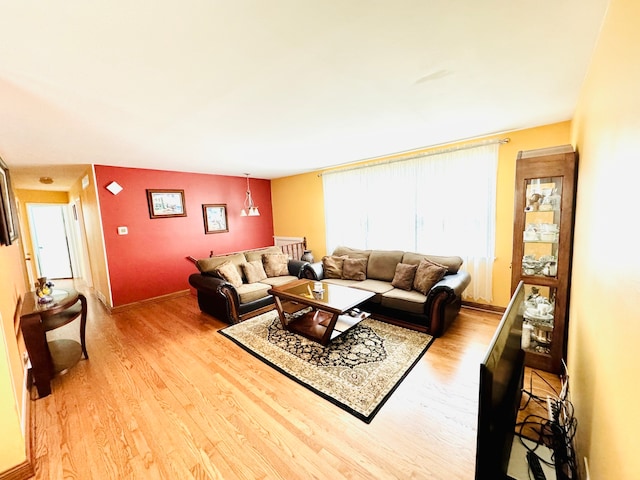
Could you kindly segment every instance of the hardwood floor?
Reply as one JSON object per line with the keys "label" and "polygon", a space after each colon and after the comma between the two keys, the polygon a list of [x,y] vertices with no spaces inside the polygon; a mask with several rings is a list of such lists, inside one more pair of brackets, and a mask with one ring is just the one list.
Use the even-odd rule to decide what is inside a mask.
{"label": "hardwood floor", "polygon": [[[444,337],[437,339],[370,424],[366,424],[272,369],[217,333],[225,324],[199,311],[195,297],[189,296],[148,304],[110,315],[90,293],[87,329],[87,346],[89,357],[52,382],[53,395],[33,401],[37,479],[293,479],[304,478],[327,479],[471,479],[474,473],[479,364],[500,318],[497,314],[464,309]],[[68,325],[66,335],[75,334],[72,324]]]}

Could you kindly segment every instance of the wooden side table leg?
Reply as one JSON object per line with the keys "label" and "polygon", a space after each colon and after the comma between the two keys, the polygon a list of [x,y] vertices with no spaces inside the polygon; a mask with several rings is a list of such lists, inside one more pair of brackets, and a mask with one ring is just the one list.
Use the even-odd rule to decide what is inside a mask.
{"label": "wooden side table leg", "polygon": [[81,315],[80,332],[80,336],[82,351],[84,355],[85,359],[89,359],[86,347],[85,335],[86,331],[87,309],[87,299],[83,294],[79,294],[79,298],[81,302]]}
{"label": "wooden side table leg", "polygon": [[287,329],[287,322],[283,309],[280,299],[276,296],[274,296],[274,301],[283,329]]}
{"label": "wooden side table leg", "polygon": [[21,328],[25,344],[31,363],[31,372],[40,398],[48,396],[51,392],[50,380],[53,378],[53,365],[44,330],[41,322],[40,315],[36,314],[21,317]]}
{"label": "wooden side table leg", "polygon": [[327,326],[324,334],[320,340],[321,345],[326,346],[328,345],[331,339],[332,334],[336,324],[339,317],[339,313],[334,313],[331,318],[330,322]]}

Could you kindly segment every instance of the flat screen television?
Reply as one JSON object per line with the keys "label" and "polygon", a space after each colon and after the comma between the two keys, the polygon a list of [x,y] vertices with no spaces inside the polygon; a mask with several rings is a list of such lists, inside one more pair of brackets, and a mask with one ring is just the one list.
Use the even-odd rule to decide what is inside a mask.
{"label": "flat screen television", "polygon": [[521,281],[513,295],[504,313],[480,367],[479,400],[477,435],[476,467],[475,476],[476,480],[493,479],[506,479],[509,460],[521,398],[524,374],[524,352],[521,347],[522,327],[523,323],[522,308],[524,301],[524,287]]}

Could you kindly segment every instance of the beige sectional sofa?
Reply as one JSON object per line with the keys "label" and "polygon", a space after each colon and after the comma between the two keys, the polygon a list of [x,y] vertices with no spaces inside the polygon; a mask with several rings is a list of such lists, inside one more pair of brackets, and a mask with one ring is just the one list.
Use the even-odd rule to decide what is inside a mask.
{"label": "beige sectional sofa", "polygon": [[289,258],[278,246],[264,248],[195,260],[199,272],[189,276],[189,284],[196,289],[199,306],[202,311],[228,323],[236,323],[273,308],[275,299],[267,291],[274,286],[281,285],[300,278],[303,266],[309,262]]}
{"label": "beige sectional sofa", "polygon": [[471,280],[468,273],[460,270],[463,260],[457,256],[438,256],[402,251],[378,250],[360,250],[342,246],[335,249],[333,253],[320,261],[303,267],[303,276],[310,279],[367,290],[376,294],[362,308],[386,320],[427,332],[435,336],[441,336],[455,319],[461,307],[461,295]]}

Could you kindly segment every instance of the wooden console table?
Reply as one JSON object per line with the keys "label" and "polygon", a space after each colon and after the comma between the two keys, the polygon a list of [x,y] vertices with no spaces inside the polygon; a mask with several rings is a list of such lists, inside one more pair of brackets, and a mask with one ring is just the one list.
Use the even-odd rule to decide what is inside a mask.
{"label": "wooden console table", "polygon": [[[54,299],[47,303],[40,303],[38,297],[35,292],[28,292],[24,295],[20,319],[20,324],[25,344],[31,363],[31,372],[40,398],[47,396],[51,393],[50,380],[58,373],[63,373],[77,362],[83,354],[88,359],[85,341],[85,336],[87,312],[87,301],[85,296],[72,289],[68,290],[54,289],[50,296]],[[73,340],[63,339],[47,342],[46,332],[50,331],[63,326],[78,318],[80,317],[80,343]]]}

